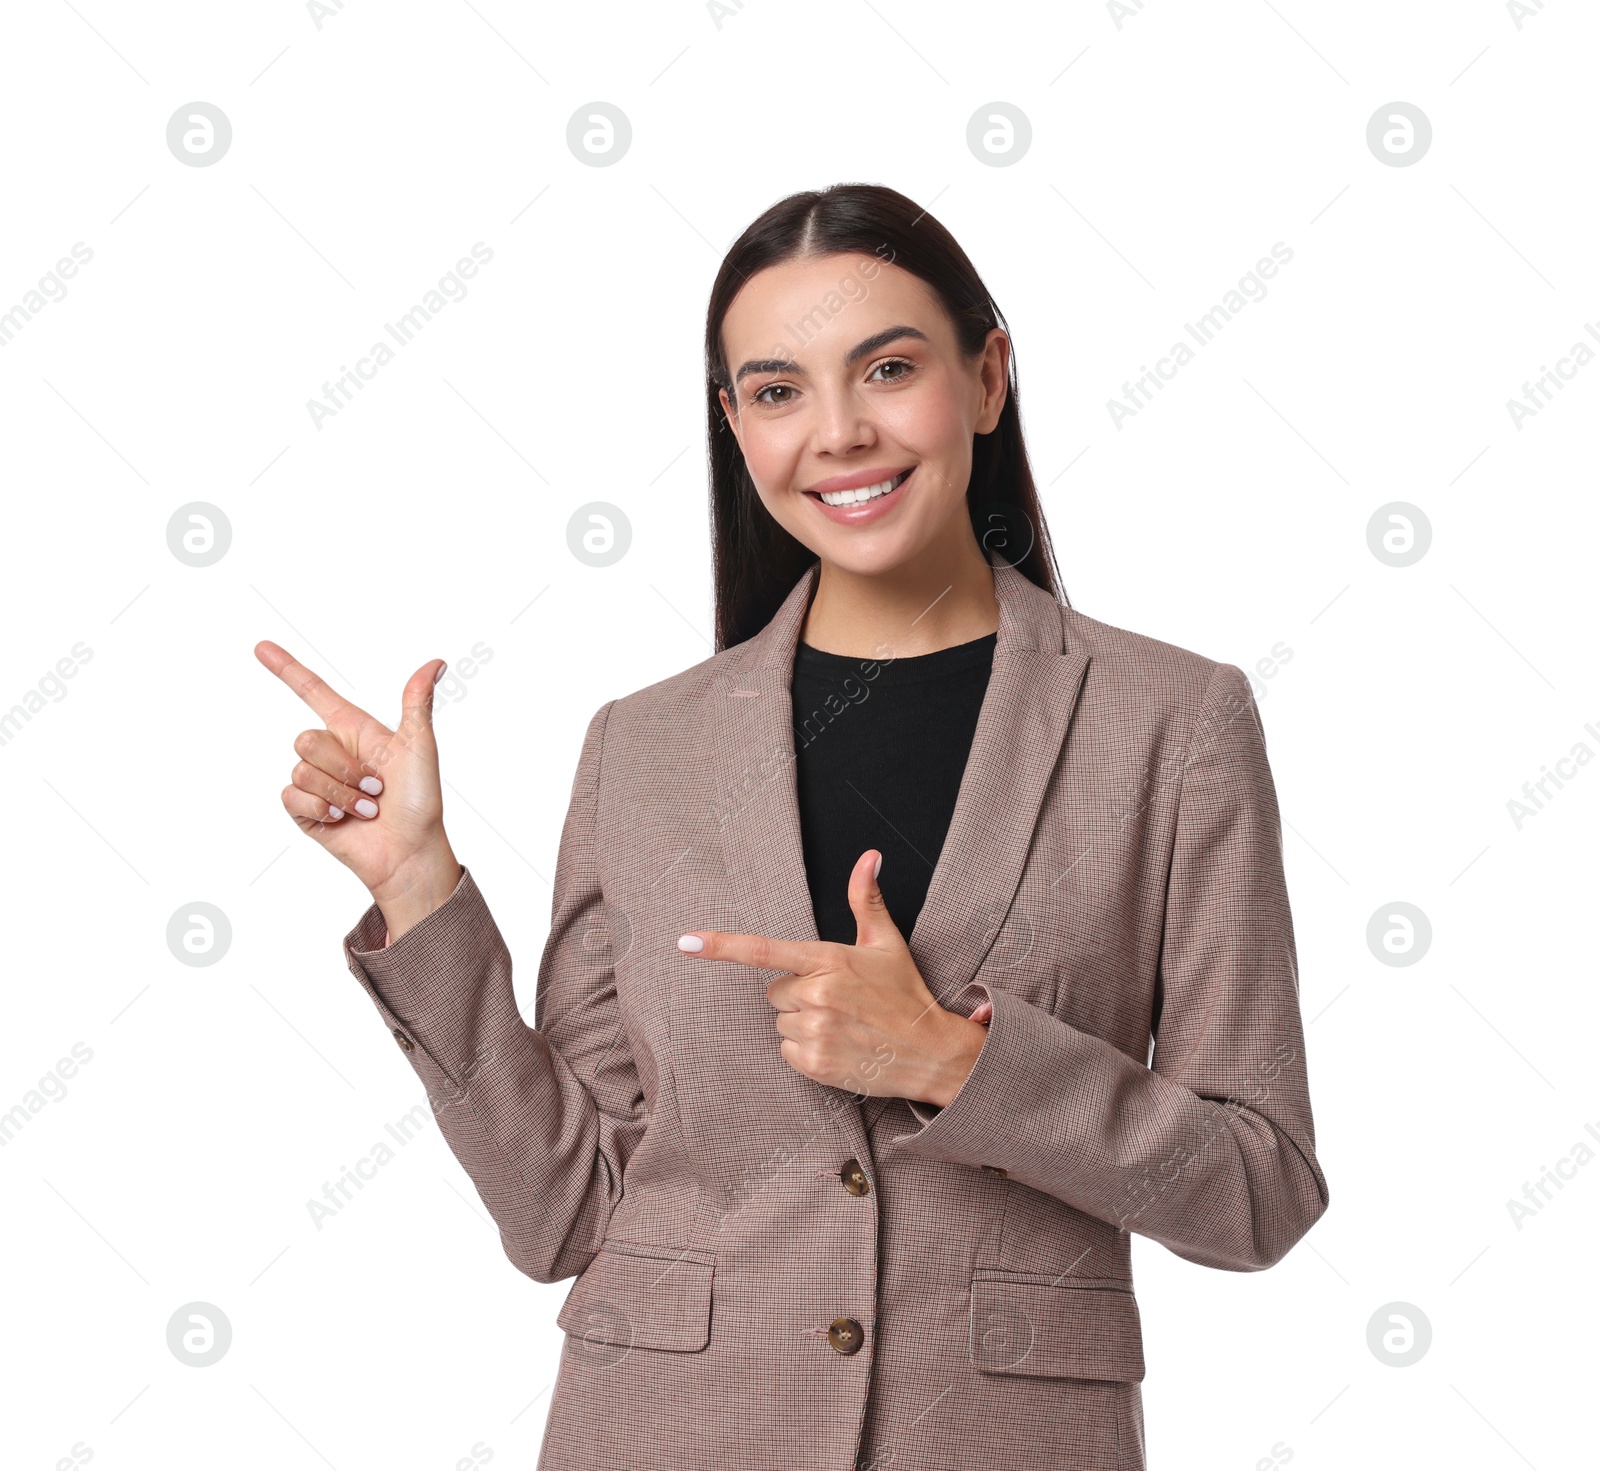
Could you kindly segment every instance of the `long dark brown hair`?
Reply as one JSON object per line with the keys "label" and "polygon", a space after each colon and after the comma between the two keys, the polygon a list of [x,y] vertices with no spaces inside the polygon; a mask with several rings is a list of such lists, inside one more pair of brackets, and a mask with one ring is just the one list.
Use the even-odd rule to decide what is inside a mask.
{"label": "long dark brown hair", "polygon": [[[940,222],[904,195],[884,186],[848,183],[789,195],[754,220],[727,252],[711,289],[706,330],[708,440],[717,652],[747,640],[766,626],[787,594],[817,556],[776,521],[762,504],[718,398],[719,387],[734,392],[721,341],[724,318],[740,288],[760,270],[789,260],[838,253],[859,253],[898,266],[928,283],[952,321],[961,351],[970,358],[982,351],[989,330],[1007,324],[965,252]],[[1014,343],[1006,399],[995,430],[974,437],[972,473],[966,497],[979,546],[1004,559],[1062,602],[1066,600],[1023,440]]]}

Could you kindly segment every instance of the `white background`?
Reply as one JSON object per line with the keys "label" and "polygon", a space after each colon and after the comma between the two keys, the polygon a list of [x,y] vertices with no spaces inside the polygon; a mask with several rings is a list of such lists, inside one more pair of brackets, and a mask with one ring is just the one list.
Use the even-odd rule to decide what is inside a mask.
{"label": "white background", "polygon": [[[0,349],[5,515],[0,711],[22,701],[80,641],[92,655],[0,749],[9,950],[0,1111],[22,1106],[76,1043],[93,1056],[0,1147],[5,1466],[447,1468],[477,1459],[534,1464],[561,1338],[552,1320],[568,1288],[522,1278],[432,1123],[319,1231],[306,1205],[424,1097],[340,953],[366,892],[287,819],[278,800],[310,713],[251,656],[270,637],[392,724],[405,678],[427,659],[493,655],[438,697],[448,825],[516,956],[525,1013],[547,922],[555,847],[584,725],[600,703],[682,670],[712,652],[701,349],[706,293],[723,250],[777,197],[844,179],[888,183],[930,208],[966,247],[1012,327],[1029,445],[1074,607],[1250,670],[1280,642],[1293,653],[1257,690],[1282,809],[1327,1216],[1269,1273],[1209,1272],[1137,1240],[1150,1466],[1204,1471],[1272,1464],[1558,1468],[1592,1463],[1597,1158],[1518,1229],[1506,1205],[1597,1126],[1593,836],[1600,772],[1591,761],[1519,829],[1506,804],[1579,743],[1600,751],[1594,628],[1596,362],[1518,429],[1505,404],[1597,324],[1593,7],[1553,0],[1519,27],[1502,3],[1149,3],[1118,25],[1103,5],[750,4],[718,23],[695,2],[552,7],[352,0],[318,27],[302,4],[43,2],[7,13],[0,311],[15,305],[80,241],[94,257]],[[1138,417],[1116,428],[1105,403],[1280,241],[1294,260]],[[480,240],[494,261],[340,414],[316,427],[305,404]],[[183,167],[165,146],[168,117],[198,99],[227,113],[232,148],[211,167]],[[165,1344],[168,1318],[193,1300],[225,1312],[234,1344],[211,1369],[182,1365]],[[568,118],[598,99],[628,115],[634,141],[613,167],[585,167],[566,146]],[[633,548],[604,571],[573,559],[567,518],[595,499],[627,513]],[[166,947],[168,919],[198,900],[227,914],[232,947],[214,967],[182,966]],[[1428,156],[1388,168],[1367,149],[1367,119],[1398,99],[1432,120]],[[1368,550],[1368,520],[1390,501],[1417,506],[1433,529],[1427,556],[1396,569]],[[1433,1326],[1428,1354],[1398,1369],[1368,1349],[1368,1320],[1389,1302],[1413,1304]],[[1026,157],[991,168],[966,147],[968,118],[999,99],[1032,122]],[[224,511],[229,555],[199,570],[168,551],[168,519],[193,500]],[[1429,953],[1397,969],[1367,948],[1368,920],[1401,900],[1432,921]]]}

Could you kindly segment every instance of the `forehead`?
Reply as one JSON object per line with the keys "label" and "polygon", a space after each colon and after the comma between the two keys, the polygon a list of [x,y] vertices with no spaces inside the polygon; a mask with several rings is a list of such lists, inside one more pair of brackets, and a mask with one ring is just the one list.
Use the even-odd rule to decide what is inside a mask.
{"label": "forehead", "polygon": [[848,253],[783,262],[759,271],[739,290],[724,319],[721,335],[727,362],[734,371],[746,359],[780,355],[804,361],[810,353],[833,358],[890,321],[915,325],[938,341],[945,325],[938,301],[926,283],[912,273],[872,255]]}

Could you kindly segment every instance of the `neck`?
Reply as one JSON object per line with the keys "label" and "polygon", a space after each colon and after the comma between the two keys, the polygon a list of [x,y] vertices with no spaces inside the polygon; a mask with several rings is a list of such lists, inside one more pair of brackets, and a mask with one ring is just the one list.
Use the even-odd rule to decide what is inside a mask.
{"label": "neck", "polygon": [[975,640],[998,631],[999,614],[992,568],[977,542],[969,538],[965,544],[945,554],[930,548],[913,562],[884,573],[857,574],[825,560],[800,635],[802,642],[825,652],[866,659],[918,656]]}

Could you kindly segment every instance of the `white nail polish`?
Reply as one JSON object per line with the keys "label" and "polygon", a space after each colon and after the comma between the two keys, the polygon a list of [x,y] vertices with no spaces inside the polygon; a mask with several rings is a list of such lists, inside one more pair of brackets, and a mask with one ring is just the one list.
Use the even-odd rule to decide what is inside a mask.
{"label": "white nail polish", "polygon": [[700,937],[692,935],[682,935],[678,941],[678,948],[686,952],[695,953],[702,951],[704,947],[704,942]]}
{"label": "white nail polish", "polygon": [[373,796],[380,794],[382,790],[382,782],[377,778],[369,775],[362,778],[358,784],[361,791]]}
{"label": "white nail polish", "polygon": [[883,859],[881,853],[875,861],[873,873],[874,881],[878,878],[881,868]]}
{"label": "white nail polish", "polygon": [[336,820],[341,818],[344,814],[343,810],[330,805],[327,820]]}
{"label": "white nail polish", "polygon": [[354,805],[354,809],[361,815],[368,818],[374,817],[378,812],[377,804],[366,798],[361,798]]}
{"label": "white nail polish", "polygon": [[448,666],[446,665],[441,665],[441,667],[436,673],[434,680],[435,685],[441,680]]}

